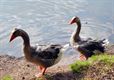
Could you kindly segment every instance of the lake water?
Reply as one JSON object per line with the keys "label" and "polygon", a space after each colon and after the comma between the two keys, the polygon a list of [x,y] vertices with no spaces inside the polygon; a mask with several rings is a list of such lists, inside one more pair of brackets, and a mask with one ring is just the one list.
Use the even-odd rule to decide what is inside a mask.
{"label": "lake water", "polygon": [[[22,50],[22,39],[20,38],[15,39],[13,42],[9,43],[10,34],[14,27],[17,27],[22,29],[26,31],[29,35],[31,40],[31,44],[34,45],[38,43],[39,44],[47,44],[54,43],[65,44],[69,42],[69,39],[71,34],[75,28],[76,25],[69,25],[68,23],[70,19],[74,16],[79,16],[81,20],[82,24],[82,26],[81,35],[85,37],[91,37],[95,39],[97,39],[108,38],[112,44],[113,42],[114,44],[114,8],[113,10],[114,4],[114,0],[0,0],[0,54],[6,54],[13,55],[18,57],[23,55]],[[70,55],[69,51],[68,53],[67,51],[66,55]]]}

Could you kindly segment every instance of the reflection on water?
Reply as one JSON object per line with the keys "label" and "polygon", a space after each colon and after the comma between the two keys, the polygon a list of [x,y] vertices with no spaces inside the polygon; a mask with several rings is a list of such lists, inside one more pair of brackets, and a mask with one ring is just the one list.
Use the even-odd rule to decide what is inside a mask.
{"label": "reflection on water", "polygon": [[[57,43],[64,44],[69,42],[70,34],[71,36],[71,31],[73,31],[75,27],[71,27],[71,26],[67,24],[71,17],[75,16],[79,16],[81,19],[83,28],[82,26],[82,28],[81,35],[84,36],[91,37],[96,39],[103,38],[107,38],[114,34],[114,23],[111,21],[114,21],[114,10],[112,9],[114,6],[114,1],[112,0],[98,0],[94,1],[90,0],[58,0],[60,1],[52,0],[7,0],[0,0],[0,45],[0,54],[6,53],[12,55],[18,56],[22,56],[22,47],[21,49],[22,44],[22,40],[19,38],[14,41],[15,42],[9,43],[9,38],[11,30],[15,27],[21,28],[27,31],[29,35],[31,40],[31,44],[33,44],[33,45],[37,43],[42,44]],[[113,43],[114,39],[112,38],[110,38]],[[87,22],[89,24],[84,24]],[[71,25],[74,26],[76,25]]]}

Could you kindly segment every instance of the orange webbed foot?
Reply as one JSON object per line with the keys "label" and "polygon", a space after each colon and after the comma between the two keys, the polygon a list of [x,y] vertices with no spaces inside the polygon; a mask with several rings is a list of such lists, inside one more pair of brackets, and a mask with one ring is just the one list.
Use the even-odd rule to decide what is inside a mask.
{"label": "orange webbed foot", "polygon": [[37,73],[39,74],[35,74],[35,77],[39,78],[43,77],[43,74],[41,73]]}
{"label": "orange webbed foot", "polygon": [[87,57],[82,54],[80,56],[80,60],[83,61],[87,60]]}
{"label": "orange webbed foot", "polygon": [[34,76],[37,78],[39,79],[37,80],[41,79],[42,80],[47,80],[43,74],[41,73],[39,73]]}
{"label": "orange webbed foot", "polygon": [[35,75],[35,76],[39,78],[42,77],[43,77],[44,74],[46,70],[46,68],[41,66],[38,66],[38,67],[41,72]]}

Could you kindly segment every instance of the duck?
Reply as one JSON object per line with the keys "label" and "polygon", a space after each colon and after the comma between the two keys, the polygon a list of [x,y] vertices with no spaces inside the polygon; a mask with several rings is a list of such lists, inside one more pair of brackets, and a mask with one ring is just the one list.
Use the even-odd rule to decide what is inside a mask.
{"label": "duck", "polygon": [[52,66],[56,64],[61,60],[62,56],[62,55],[64,52],[69,46],[69,44],[63,45],[57,44],[43,45],[39,45],[31,46],[30,43],[30,39],[28,33],[23,30],[18,28],[14,28],[11,34],[10,40],[9,42],[13,41],[15,38],[20,37],[23,39],[23,49],[24,55],[26,60],[32,63],[37,65],[39,70],[40,70],[40,73],[34,76],[39,77],[40,77],[44,75],[47,68]]}
{"label": "duck", "polygon": [[70,41],[70,45],[76,50],[80,53],[80,57],[78,58],[82,61],[85,61],[86,60],[93,55],[97,54],[98,53],[104,53],[106,48],[106,47],[109,43],[108,39],[96,40],[95,38],[95,40],[91,38],[87,38],[87,39],[80,37],[81,26],[81,22],[79,18],[80,17],[74,16],[69,22],[70,25],[75,23],[76,24],[77,24],[76,28],[77,26],[76,31],[75,29],[71,36]]}

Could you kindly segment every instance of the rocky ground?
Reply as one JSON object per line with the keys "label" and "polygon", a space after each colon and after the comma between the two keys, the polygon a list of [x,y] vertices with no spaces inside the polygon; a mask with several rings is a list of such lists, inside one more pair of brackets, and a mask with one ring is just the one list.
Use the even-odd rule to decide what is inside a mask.
{"label": "rocky ground", "polygon": [[[10,56],[6,55],[2,55],[1,57],[0,55],[0,80],[5,76],[10,75],[12,77],[13,77],[14,80],[35,80],[35,74],[37,74],[39,72],[36,65],[33,64],[26,61],[23,57],[21,58],[17,58]],[[67,59],[63,59],[60,61],[61,62],[47,69],[45,77],[46,75],[48,79],[49,80],[71,80],[72,77],[73,79],[73,73],[71,72],[69,64],[67,64],[68,59],[67,61]],[[75,62],[75,58],[72,57],[71,63],[72,63],[74,59]],[[62,62],[65,61],[66,61],[66,63]],[[70,64],[70,61],[69,62]]]}
{"label": "rocky ground", "polygon": [[[47,79],[48,80],[80,80],[84,78],[84,80],[114,80],[114,63],[112,66],[112,68],[111,68],[106,71],[105,70],[103,75],[100,74],[102,73],[99,73],[99,70],[103,68],[105,64],[101,63],[93,64],[93,66],[92,66],[86,71],[82,73],[76,73],[72,72],[70,67],[69,64],[75,61],[76,61],[76,55],[75,57],[65,58],[60,61],[60,63],[49,68],[48,68],[45,76]],[[33,64],[26,61],[23,57],[21,58],[17,58],[10,56],[6,55],[2,55],[1,57],[0,55],[0,80],[5,76],[10,75],[13,79],[14,80],[36,80],[34,75],[37,73],[38,73],[37,66]],[[111,46],[109,50],[106,52],[112,53],[110,54],[114,54],[114,46]],[[99,65],[99,67],[94,67],[97,65]]]}

